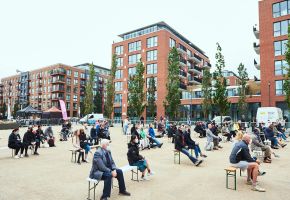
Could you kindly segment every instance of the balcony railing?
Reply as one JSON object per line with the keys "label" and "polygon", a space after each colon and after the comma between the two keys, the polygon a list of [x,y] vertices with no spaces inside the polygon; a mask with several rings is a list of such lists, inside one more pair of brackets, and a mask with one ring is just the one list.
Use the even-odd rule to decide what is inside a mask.
{"label": "balcony railing", "polygon": [[189,77],[188,81],[194,84],[198,84],[197,85],[202,83],[202,79],[195,77],[191,77],[193,76]]}
{"label": "balcony railing", "polygon": [[260,71],[260,63],[258,63],[254,58],[254,65],[258,71],[259,69]]}
{"label": "balcony railing", "polygon": [[180,71],[179,73],[179,77],[182,78],[187,78],[187,73],[183,71]]}
{"label": "balcony railing", "polygon": [[186,53],[184,54],[188,53],[185,51],[187,50],[182,47],[183,46],[178,46],[177,49],[180,53]]}
{"label": "balcony railing", "polygon": [[65,83],[65,79],[63,77],[59,77],[57,78],[55,77],[53,78],[51,83],[55,84],[56,83]]}
{"label": "balcony railing", "polygon": [[258,26],[254,26],[253,28],[253,32],[256,38],[259,39],[259,31],[257,27]]}
{"label": "balcony railing", "polygon": [[254,41],[253,46],[255,51],[259,56],[260,52],[260,44],[258,44],[255,42]]}
{"label": "balcony railing", "polygon": [[179,89],[180,91],[184,91],[187,90],[187,86],[185,84],[181,83],[180,82]]}
{"label": "balcony railing", "polygon": [[66,70],[62,68],[57,68],[59,69],[55,69],[51,70],[51,73],[49,73],[53,76],[58,75],[65,75],[66,74]]}
{"label": "balcony railing", "polygon": [[210,63],[206,62],[205,63],[203,67],[205,68],[209,68],[208,69],[212,67],[212,65]]}
{"label": "balcony railing", "polygon": [[191,65],[193,66],[189,66],[188,69],[190,71],[195,73],[199,75],[202,73],[202,68],[199,67],[195,65]]}

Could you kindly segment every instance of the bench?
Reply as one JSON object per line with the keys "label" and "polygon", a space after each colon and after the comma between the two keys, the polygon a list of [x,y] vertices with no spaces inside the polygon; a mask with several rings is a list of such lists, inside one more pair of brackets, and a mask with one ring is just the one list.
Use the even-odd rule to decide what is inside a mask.
{"label": "bench", "polygon": [[[234,167],[230,166],[231,167],[228,167],[224,169],[226,172],[226,188],[229,189],[233,189],[233,188],[229,188],[229,184],[228,181],[229,177],[233,177],[234,178],[234,189],[235,191],[237,187],[236,184],[236,173],[238,168],[239,170],[239,168]],[[242,173],[240,168],[240,176],[241,176],[241,172]]]}
{"label": "bench", "polygon": [[[180,164],[180,151],[179,151],[175,149],[174,151],[173,149],[174,155],[174,164],[176,164],[176,156],[178,159],[178,164]],[[190,150],[191,157],[193,154],[193,149],[187,149]]]}
{"label": "bench", "polygon": [[[123,174],[124,173],[128,171],[131,171],[132,172],[132,176],[131,180],[133,181],[137,181],[139,182],[138,170],[137,166],[133,166],[128,165],[124,166],[118,169],[122,170]],[[87,199],[90,200],[91,200],[90,195],[92,189],[94,192],[94,200],[96,199],[96,197],[95,190],[97,186],[101,180],[92,179],[88,177],[86,180],[88,181],[88,195]],[[112,180],[112,188],[114,187],[113,182],[113,177]],[[136,175],[137,179],[134,179],[134,174]],[[91,184],[92,182],[93,186],[91,188]]]}

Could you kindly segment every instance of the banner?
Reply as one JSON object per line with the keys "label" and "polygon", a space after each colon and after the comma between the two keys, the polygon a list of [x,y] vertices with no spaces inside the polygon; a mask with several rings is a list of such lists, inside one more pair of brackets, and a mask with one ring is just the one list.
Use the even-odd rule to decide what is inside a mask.
{"label": "banner", "polygon": [[59,100],[62,113],[63,119],[65,120],[69,119],[67,117],[67,113],[65,103],[63,100]]}

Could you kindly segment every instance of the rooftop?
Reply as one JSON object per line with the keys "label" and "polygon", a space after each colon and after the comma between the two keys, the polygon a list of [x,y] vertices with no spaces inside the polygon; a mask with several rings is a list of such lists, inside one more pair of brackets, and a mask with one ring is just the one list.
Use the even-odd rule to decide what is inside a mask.
{"label": "rooftop", "polygon": [[[140,28],[136,29],[132,31],[121,34],[118,36],[121,37],[123,40],[124,38],[124,36],[129,34],[132,33],[136,32],[152,27],[157,26],[159,30],[163,28],[167,29],[168,30],[178,37],[190,46],[208,58],[205,54],[205,52],[201,49],[191,42],[189,40],[179,33],[174,29],[166,23],[163,21],[156,23]],[[136,35],[138,36],[143,35],[141,32]]]}

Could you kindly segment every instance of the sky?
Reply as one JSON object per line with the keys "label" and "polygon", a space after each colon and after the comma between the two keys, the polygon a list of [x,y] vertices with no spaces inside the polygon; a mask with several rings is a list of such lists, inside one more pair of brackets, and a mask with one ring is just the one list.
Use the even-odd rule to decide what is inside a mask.
{"label": "sky", "polygon": [[251,78],[255,75],[259,77],[259,71],[253,66],[253,59],[259,56],[254,52],[253,44],[256,40],[252,30],[253,25],[258,24],[258,0],[231,1],[227,0],[212,1],[194,0],[148,0],[144,1],[130,0],[25,0],[0,0],[0,78],[16,74],[16,69],[26,71],[58,63],[73,65],[89,62],[109,68],[111,61],[111,43],[122,40],[117,35],[157,22],[164,21],[204,51],[214,66],[215,62],[216,42],[220,43],[226,63],[226,69],[236,72],[239,64],[244,63]]}

